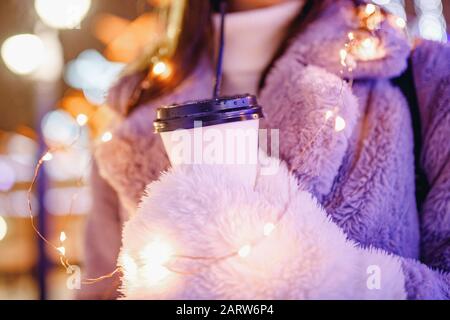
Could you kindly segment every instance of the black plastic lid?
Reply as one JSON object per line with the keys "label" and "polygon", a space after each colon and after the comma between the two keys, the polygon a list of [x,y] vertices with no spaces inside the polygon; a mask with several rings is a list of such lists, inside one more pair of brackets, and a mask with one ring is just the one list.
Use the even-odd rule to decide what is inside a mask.
{"label": "black plastic lid", "polygon": [[208,126],[231,122],[259,119],[263,117],[261,106],[257,104],[256,96],[246,94],[227,97],[222,97],[214,99],[190,101],[183,103],[160,107],[157,111],[156,119],[153,123],[156,133],[176,130],[177,129],[189,129],[194,128],[194,121],[202,121],[202,126]]}

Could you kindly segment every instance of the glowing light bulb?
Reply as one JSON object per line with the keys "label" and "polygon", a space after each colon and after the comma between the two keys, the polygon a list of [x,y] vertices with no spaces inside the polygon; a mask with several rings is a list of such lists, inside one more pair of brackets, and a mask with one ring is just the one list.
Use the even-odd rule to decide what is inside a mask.
{"label": "glowing light bulb", "polygon": [[168,262],[170,258],[173,254],[173,249],[169,244],[157,239],[144,248],[140,253],[141,259],[145,266],[141,270],[143,273],[143,277],[149,285],[154,285],[158,283],[170,274],[170,271],[163,265]]}
{"label": "glowing light bulb", "polygon": [[341,130],[345,129],[346,124],[344,119],[340,116],[337,116],[335,120],[335,131],[338,132],[343,131]]}
{"label": "glowing light bulb", "polygon": [[53,159],[53,155],[49,152],[46,152],[44,156],[42,158],[43,161],[49,161]]}
{"label": "glowing light bulb", "polygon": [[240,257],[244,258],[248,256],[250,254],[251,250],[251,246],[248,244],[243,246],[239,249],[238,253]]}
{"label": "glowing light bulb", "polygon": [[346,50],[345,49],[341,49],[339,52],[340,57],[340,61],[341,65],[345,67],[346,65],[346,59],[348,54]]}
{"label": "glowing light bulb", "polygon": [[66,236],[65,232],[63,230],[60,234],[60,241],[63,242],[65,241],[67,237]]}
{"label": "glowing light bulb", "polygon": [[264,230],[263,232],[265,236],[269,236],[275,228],[275,225],[272,223],[266,223],[264,226]]}
{"label": "glowing light bulb", "polygon": [[11,37],[5,40],[1,48],[1,55],[7,67],[14,73],[23,75],[32,73],[34,71],[43,63],[45,55],[45,47],[42,41],[38,36],[30,34],[19,34]]}
{"label": "glowing light bulb", "polygon": [[353,32],[349,32],[348,35],[348,39],[350,40],[354,40],[355,37]]}
{"label": "glowing light bulb", "polygon": [[1,215],[0,218],[0,241],[4,239],[7,233],[8,228],[5,220]]}
{"label": "glowing light bulb", "polygon": [[106,142],[110,141],[112,138],[112,133],[108,131],[106,131],[106,133],[105,131],[101,137],[101,141]]}
{"label": "glowing light bulb", "polygon": [[406,22],[403,18],[399,17],[398,16],[395,20],[395,24],[400,28],[402,29],[406,27]]}
{"label": "glowing light bulb", "polygon": [[61,246],[59,247],[57,247],[57,249],[63,257],[64,255],[65,257],[65,247]]}
{"label": "glowing light bulb", "polygon": [[[383,46],[379,38],[370,34],[369,32],[364,32],[362,31],[355,34],[355,40],[350,48],[349,56],[353,57],[354,61],[369,61],[383,58],[386,54],[385,48]],[[347,57],[347,64],[349,64],[348,61],[349,59]]]}
{"label": "glowing light bulb", "polygon": [[61,29],[72,29],[78,27],[88,12],[91,6],[91,0],[35,0],[34,6],[37,13],[43,22],[51,27]]}
{"label": "glowing light bulb", "polygon": [[376,6],[374,4],[370,4],[370,3],[366,5],[365,10],[366,15],[369,16],[373,14],[376,10]]}
{"label": "glowing light bulb", "polygon": [[77,123],[81,126],[83,126],[87,123],[88,119],[88,118],[85,114],[81,113],[77,115],[76,119]]}
{"label": "glowing light bulb", "polygon": [[169,72],[169,68],[168,68],[167,64],[161,61],[158,61],[153,67],[152,72],[156,75],[162,75],[167,76]]}
{"label": "glowing light bulb", "polygon": [[372,38],[367,38],[363,40],[361,44],[362,44],[363,47],[368,48],[373,48],[374,46],[374,42]]}
{"label": "glowing light bulb", "polygon": [[118,263],[120,265],[123,270],[124,274],[124,279],[131,282],[135,281],[138,275],[138,267],[136,263],[132,257],[129,254],[123,253],[119,256]]}
{"label": "glowing light bulb", "polygon": [[329,120],[333,115],[333,111],[329,110],[325,112],[325,120]]}

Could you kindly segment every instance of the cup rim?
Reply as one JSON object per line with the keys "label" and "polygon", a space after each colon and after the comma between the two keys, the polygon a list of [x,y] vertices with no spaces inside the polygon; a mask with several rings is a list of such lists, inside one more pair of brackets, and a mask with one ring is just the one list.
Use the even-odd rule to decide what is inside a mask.
{"label": "cup rim", "polygon": [[236,95],[203,100],[193,100],[182,103],[163,106],[157,109],[156,119],[153,122],[155,133],[171,131],[178,129],[190,129],[198,126],[196,122],[201,122],[201,126],[210,126],[225,123],[258,119],[263,118],[262,107],[258,105],[255,95],[245,94],[243,95]]}

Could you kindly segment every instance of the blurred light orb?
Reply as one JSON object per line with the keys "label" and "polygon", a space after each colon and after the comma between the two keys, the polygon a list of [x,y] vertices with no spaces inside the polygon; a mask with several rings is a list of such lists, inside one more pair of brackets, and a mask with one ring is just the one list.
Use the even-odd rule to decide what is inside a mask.
{"label": "blurred light orb", "polygon": [[45,47],[42,41],[38,36],[31,34],[20,34],[8,38],[4,42],[1,48],[1,55],[7,67],[14,73],[24,75],[29,74],[36,70],[41,64],[45,55]]}
{"label": "blurred light orb", "polygon": [[88,140],[88,134],[83,133],[80,137],[79,141],[82,145],[78,144],[78,142],[63,151],[57,152],[53,155],[52,161],[45,163],[46,172],[51,180],[58,181],[78,180],[82,183],[88,175],[89,177],[91,156],[90,152],[85,145],[84,140]]}
{"label": "blurred light orb", "polygon": [[59,29],[73,29],[78,27],[88,12],[91,6],[91,0],[35,0],[34,6],[36,11],[43,22],[51,27]]}
{"label": "blurred light orb", "polygon": [[5,161],[0,160],[0,191],[4,192],[10,190],[14,184],[16,180],[16,175],[11,165],[10,165]]}
{"label": "blurred light orb", "polygon": [[0,241],[4,239],[7,233],[7,224],[5,220],[1,215],[0,218]]}
{"label": "blurred light orb", "polygon": [[50,112],[45,115],[41,123],[41,128],[45,142],[51,147],[55,147],[63,145],[69,145],[73,143],[77,136],[79,130],[77,124],[69,113],[61,110],[56,110]]}
{"label": "blurred light orb", "polygon": [[[12,161],[29,168],[29,173],[25,174],[25,176],[31,175],[30,178],[32,177],[36,153],[38,149],[38,146],[36,142],[30,138],[20,134],[14,133],[9,137],[6,148],[6,153],[9,159]],[[24,177],[24,170],[19,170],[21,171],[16,171],[16,175]],[[19,181],[24,181],[20,178],[18,178]]]}
{"label": "blurred light orb", "polygon": [[67,64],[64,76],[65,82],[71,87],[82,90],[85,97],[88,101],[94,104],[101,104],[105,102],[107,93],[114,82],[118,77],[124,66],[122,63],[114,63],[107,60],[98,52],[92,49],[89,49],[82,52],[76,59],[71,61]]}
{"label": "blurred light orb", "polygon": [[44,45],[45,49],[45,54],[39,67],[33,72],[32,76],[34,80],[41,81],[46,81],[50,82],[59,80],[61,76],[64,67],[63,50],[62,45],[59,39],[57,30],[50,29],[45,27],[47,30],[35,30],[36,34],[42,41]]}

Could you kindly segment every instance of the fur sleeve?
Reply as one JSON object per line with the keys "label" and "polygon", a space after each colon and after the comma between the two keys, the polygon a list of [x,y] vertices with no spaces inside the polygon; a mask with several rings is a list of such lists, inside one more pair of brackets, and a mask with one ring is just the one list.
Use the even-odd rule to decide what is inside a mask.
{"label": "fur sleeve", "polygon": [[413,70],[421,118],[422,136],[422,145],[421,164],[424,170],[431,188],[424,203],[421,214],[422,218],[421,234],[422,254],[426,263],[431,266],[447,272],[450,271],[450,147],[449,139],[450,135],[450,46],[430,41],[424,41],[418,45],[412,56]]}
{"label": "fur sleeve", "polygon": [[255,188],[245,186],[221,168],[202,166],[171,169],[157,181],[149,184],[137,214],[126,223],[123,233],[123,244],[118,263],[123,269],[122,292],[125,297],[131,299],[402,299],[406,297],[400,259],[379,250],[359,248],[327,217],[326,213],[310,193],[299,189],[296,178],[290,174],[284,164],[272,159],[274,167],[278,168],[275,174],[259,177]]}

